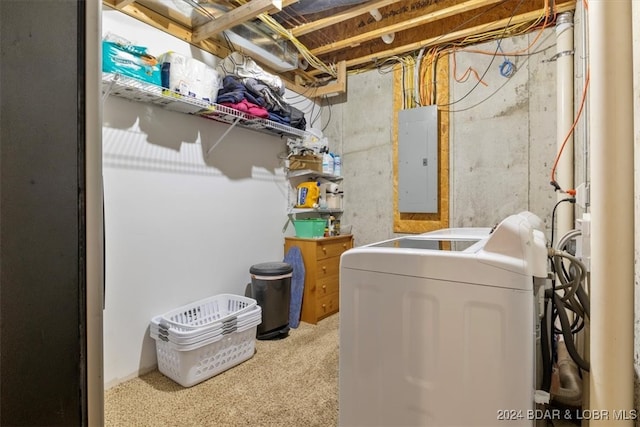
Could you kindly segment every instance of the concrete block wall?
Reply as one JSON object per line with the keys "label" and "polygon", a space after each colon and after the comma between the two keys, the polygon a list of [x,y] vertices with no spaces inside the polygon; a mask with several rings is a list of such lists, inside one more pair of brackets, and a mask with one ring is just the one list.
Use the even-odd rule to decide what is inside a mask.
{"label": "concrete block wall", "polygon": [[393,167],[392,163],[393,73],[381,74],[375,71],[349,77],[347,95],[340,98],[329,98],[329,106],[323,107],[324,134],[328,137],[331,151],[342,154],[343,163],[342,168],[345,212],[342,218],[342,225],[351,225],[357,246],[393,237]]}
{"label": "concrete block wall", "polygon": [[[556,141],[555,116],[556,109],[554,63],[542,61],[553,56],[553,29],[546,29],[538,44],[549,49],[528,57],[509,57],[515,64],[517,72],[510,78],[501,77],[498,66],[505,60],[502,55],[491,56],[457,52],[457,70],[464,70],[470,66],[485,74],[482,80],[488,83],[471,90],[477,82],[470,79],[465,83],[459,83],[452,79],[449,105],[451,125],[450,144],[451,168],[450,197],[451,201],[450,227],[477,226],[490,226],[512,213],[529,210],[548,221],[556,198],[548,179],[554,158]],[[352,224],[357,246],[394,237],[393,226],[393,166],[392,162],[393,118],[393,74],[375,71],[349,76],[347,97],[329,98],[323,107],[324,134],[328,137],[333,150],[342,153],[345,197],[344,224]],[[502,40],[502,48],[505,52],[524,49],[536,34]],[[496,51],[496,42],[476,47],[488,51]]]}
{"label": "concrete block wall", "polygon": [[[450,81],[450,109],[451,133],[450,139],[451,173],[451,227],[491,226],[510,214],[528,210],[540,216],[550,231],[550,218],[556,196],[549,182],[556,149],[556,63],[548,61],[555,53],[553,46],[555,38],[553,29],[546,29],[533,46],[531,56],[504,56],[502,52],[526,52],[526,48],[533,43],[538,33],[501,40],[500,47],[495,41],[474,46],[473,50],[494,53],[490,55],[459,51],[456,55],[456,72],[458,79],[471,66],[482,78],[482,84],[471,75],[465,82]],[[513,64],[515,70],[509,78],[501,74],[500,68],[507,60]]]}

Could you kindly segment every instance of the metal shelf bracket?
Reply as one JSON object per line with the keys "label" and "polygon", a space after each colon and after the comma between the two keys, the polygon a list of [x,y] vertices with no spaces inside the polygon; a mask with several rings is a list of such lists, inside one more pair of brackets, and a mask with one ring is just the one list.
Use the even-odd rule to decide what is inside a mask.
{"label": "metal shelf bracket", "polygon": [[218,139],[208,150],[206,154],[207,157],[213,150],[228,134],[239,122],[241,118],[240,117],[236,117],[232,123]]}

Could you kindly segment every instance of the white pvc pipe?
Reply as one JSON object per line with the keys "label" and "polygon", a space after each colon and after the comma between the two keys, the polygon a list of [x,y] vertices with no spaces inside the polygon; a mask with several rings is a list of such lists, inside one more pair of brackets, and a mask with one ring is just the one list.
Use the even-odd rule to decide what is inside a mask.
{"label": "white pvc pipe", "polygon": [[[589,126],[588,117],[590,116],[589,111],[589,103],[585,102],[583,110],[581,123],[583,131],[583,145],[582,162],[583,172],[582,183],[589,187],[590,186],[589,163]],[[589,67],[587,54],[588,50],[588,38],[587,11],[583,4],[581,3],[577,5],[577,11],[579,8],[581,15],[581,31],[582,43],[581,68],[583,79],[583,86],[587,76]],[[589,208],[589,202],[587,198],[585,210]]]}
{"label": "white pvc pipe", "polygon": [[608,415],[606,419],[591,419],[590,426],[633,426],[632,420],[616,420],[616,410],[628,415],[634,407],[634,361],[633,357],[634,329],[634,208],[633,134],[632,11],[631,0],[590,0],[589,5],[590,120],[591,154],[591,208],[592,230],[590,364],[589,410]]}
{"label": "white pvc pipe", "polygon": [[[566,12],[559,15],[556,22],[556,30],[557,104],[557,147],[559,151],[571,129],[574,119],[574,52],[573,16],[572,12]],[[567,140],[556,170],[556,181],[565,190],[574,189],[574,139],[572,134]],[[556,222],[557,226],[557,236],[562,236],[574,228],[573,204],[565,203],[558,206]],[[558,192],[557,197],[558,201],[568,196]]]}

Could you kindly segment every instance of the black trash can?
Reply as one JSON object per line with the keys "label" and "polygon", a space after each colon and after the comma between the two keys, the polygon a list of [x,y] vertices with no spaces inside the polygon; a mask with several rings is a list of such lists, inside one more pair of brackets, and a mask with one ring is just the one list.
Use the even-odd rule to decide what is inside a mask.
{"label": "black trash can", "polygon": [[284,338],[288,335],[289,329],[290,291],[293,268],[290,264],[281,262],[269,262],[254,265],[250,268],[251,280],[251,296],[262,309],[262,322],[257,328],[257,339],[263,340]]}

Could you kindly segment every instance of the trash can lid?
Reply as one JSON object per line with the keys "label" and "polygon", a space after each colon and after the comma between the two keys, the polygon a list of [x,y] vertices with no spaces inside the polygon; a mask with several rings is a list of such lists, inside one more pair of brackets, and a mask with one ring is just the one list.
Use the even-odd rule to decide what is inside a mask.
{"label": "trash can lid", "polygon": [[250,274],[265,276],[277,276],[285,274],[292,273],[293,268],[290,264],[282,262],[265,262],[267,263],[256,264],[250,267]]}

